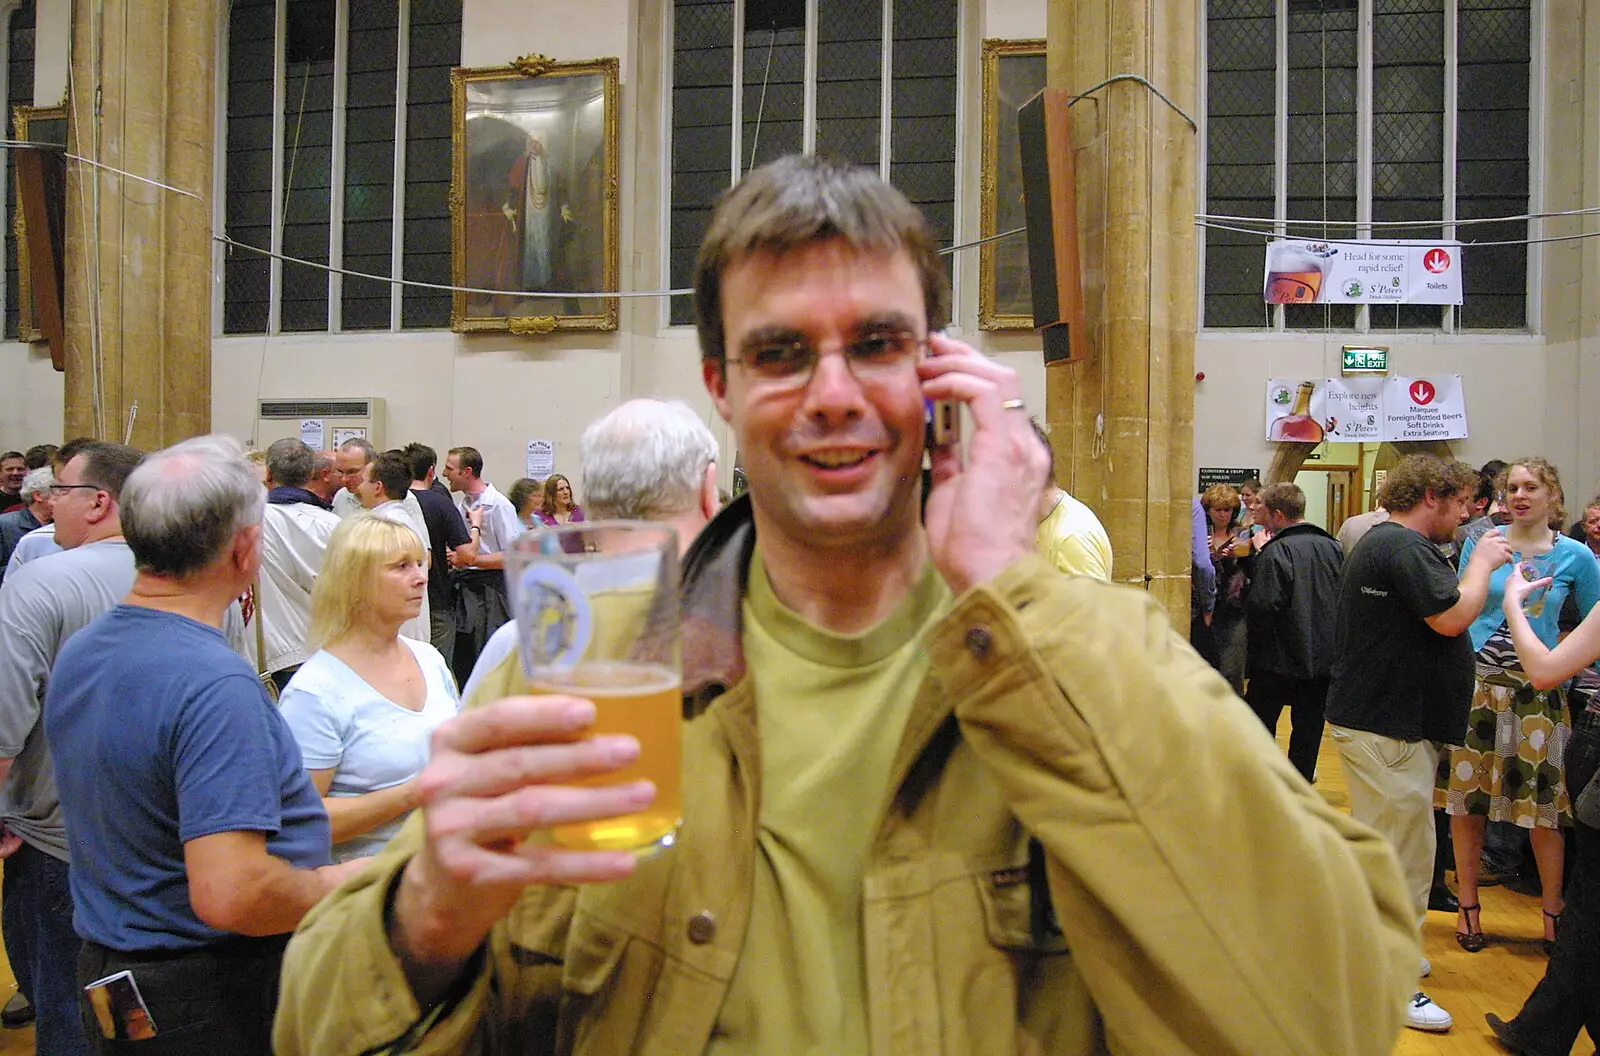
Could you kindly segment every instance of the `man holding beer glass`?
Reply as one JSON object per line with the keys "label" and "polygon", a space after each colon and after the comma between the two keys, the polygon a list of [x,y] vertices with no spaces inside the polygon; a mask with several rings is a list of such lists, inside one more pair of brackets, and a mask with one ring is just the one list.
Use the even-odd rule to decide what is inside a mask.
{"label": "man holding beer glass", "polygon": [[[604,850],[560,837],[574,825],[649,811],[652,783],[612,780],[654,749],[627,735],[594,731],[596,704],[572,695],[529,695],[528,657],[510,657],[438,735],[419,785],[424,808],[368,871],[317,908],[291,946],[275,1039],[279,1054],[396,1052],[945,1053],[1366,1053],[1388,1051],[1413,988],[1419,947],[1397,865],[1382,838],[1328,807],[1287,764],[1256,721],[1141,592],[1058,574],[1032,552],[1046,459],[1022,406],[1016,374],[942,334],[949,294],[927,223],[902,195],[862,169],[814,157],[788,157],[754,172],[724,197],[702,248],[695,286],[705,385],[737,436],[750,491],[704,530],[686,557],[681,597],[683,819],[668,848]],[[538,615],[539,663],[585,641],[560,592]],[[924,447],[925,401],[964,403],[970,427],[964,446]],[[931,457],[932,491],[920,502],[924,451]],[[602,634],[598,604],[587,633]]]}

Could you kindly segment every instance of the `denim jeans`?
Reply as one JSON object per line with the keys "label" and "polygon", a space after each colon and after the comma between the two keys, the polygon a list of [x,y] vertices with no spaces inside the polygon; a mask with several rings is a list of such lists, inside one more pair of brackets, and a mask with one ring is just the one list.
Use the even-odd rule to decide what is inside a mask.
{"label": "denim jeans", "polygon": [[102,1056],[272,1056],[271,1032],[278,995],[282,958],[289,934],[257,939],[240,937],[209,948],[185,951],[118,952],[91,942],[83,943],[76,970],[82,985],[124,970],[131,972],[156,1034],[143,1040],[105,1039],[86,997],[81,1003],[87,1028],[95,1030],[95,1045]]}
{"label": "denim jeans", "polygon": [[4,862],[3,901],[0,914],[6,949],[21,991],[29,996],[36,1011],[36,1053],[40,1056],[88,1056],[92,1050],[83,1030],[79,1013],[76,978],[76,964],[80,941],[72,926],[73,905],[68,884],[69,865],[25,843]]}

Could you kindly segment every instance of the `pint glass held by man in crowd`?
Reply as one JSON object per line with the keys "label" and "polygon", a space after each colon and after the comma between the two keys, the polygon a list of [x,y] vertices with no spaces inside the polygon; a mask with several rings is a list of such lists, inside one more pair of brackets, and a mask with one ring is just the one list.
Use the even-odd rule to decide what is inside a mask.
{"label": "pint glass held by man in crowd", "polygon": [[579,784],[620,784],[645,779],[656,785],[656,798],[646,811],[582,824],[555,827],[549,838],[563,847],[581,850],[630,850],[646,856],[673,844],[681,819],[680,735],[682,710],[679,635],[677,542],[672,529],[646,522],[602,521],[529,531],[508,550],[507,576],[524,670],[532,693],[573,695],[593,701],[597,717],[588,734],[628,734],[640,742],[640,756],[632,765]]}

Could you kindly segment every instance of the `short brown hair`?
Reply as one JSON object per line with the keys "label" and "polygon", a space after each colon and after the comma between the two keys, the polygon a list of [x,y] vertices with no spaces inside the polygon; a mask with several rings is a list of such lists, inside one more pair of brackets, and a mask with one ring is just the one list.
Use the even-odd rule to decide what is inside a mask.
{"label": "short brown hair", "polygon": [[1281,514],[1291,522],[1303,519],[1306,506],[1306,495],[1299,486],[1291,482],[1278,482],[1267,486],[1259,494],[1260,501],[1270,511]]}
{"label": "short brown hair", "polygon": [[758,168],[721,196],[700,249],[694,279],[694,306],[703,359],[723,362],[726,354],[719,287],[725,270],[739,259],[762,252],[780,255],[808,245],[839,239],[855,250],[889,254],[905,250],[918,272],[924,294],[928,329],[943,329],[949,316],[949,286],[931,230],[924,215],[901,193],[867,169],[838,159],[811,155],[790,155]]}
{"label": "short brown hair", "polygon": [[1201,505],[1208,510],[1219,508],[1226,508],[1233,511],[1238,510],[1242,504],[1238,490],[1229,484],[1223,483],[1217,483],[1208,487],[1201,493],[1200,498]]}
{"label": "short brown hair", "polygon": [[1511,459],[1500,472],[1496,479],[1496,491],[1503,496],[1506,490],[1510,471],[1519,467],[1527,470],[1554,494],[1554,498],[1548,519],[1548,527],[1560,531],[1565,521],[1564,494],[1557,469],[1544,458],[1536,456]]}
{"label": "short brown hair", "polygon": [[1464,490],[1476,490],[1478,471],[1464,462],[1448,462],[1434,455],[1412,454],[1404,457],[1388,471],[1378,503],[1392,513],[1405,513],[1422,504],[1430,493],[1437,499],[1450,498]]}

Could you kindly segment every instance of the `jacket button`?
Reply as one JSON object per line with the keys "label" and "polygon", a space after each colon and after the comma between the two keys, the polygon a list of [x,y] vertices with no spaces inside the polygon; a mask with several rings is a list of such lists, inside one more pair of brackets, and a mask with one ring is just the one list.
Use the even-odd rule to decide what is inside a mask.
{"label": "jacket button", "polygon": [[965,638],[965,645],[969,652],[977,659],[982,660],[986,658],[989,653],[991,645],[991,634],[985,627],[974,627],[967,632]]}
{"label": "jacket button", "polygon": [[689,939],[693,944],[702,945],[709,943],[715,936],[716,928],[716,922],[714,917],[711,913],[702,911],[689,920],[687,927],[687,934]]}

